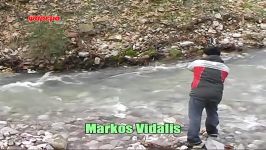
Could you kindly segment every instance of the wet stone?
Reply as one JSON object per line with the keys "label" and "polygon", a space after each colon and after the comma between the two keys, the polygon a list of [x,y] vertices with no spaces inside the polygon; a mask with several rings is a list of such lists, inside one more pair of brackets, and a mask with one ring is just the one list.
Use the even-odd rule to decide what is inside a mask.
{"label": "wet stone", "polygon": [[126,136],[120,139],[123,141],[128,141],[132,138],[130,136]]}
{"label": "wet stone", "polygon": [[9,127],[5,127],[1,129],[0,132],[0,133],[5,135],[6,136],[17,134],[20,133],[18,131]]}
{"label": "wet stone", "polygon": [[99,142],[100,141],[93,140],[89,142],[84,144],[84,146],[91,148],[98,148]]}
{"label": "wet stone", "polygon": [[68,141],[70,142],[79,141],[81,139],[77,137],[71,137],[73,138],[69,138]]}
{"label": "wet stone", "polygon": [[7,150],[21,150],[22,148],[18,146],[8,146]]}
{"label": "wet stone", "polygon": [[39,130],[37,133],[37,135],[41,136],[39,135],[45,135],[45,131],[44,130]]}
{"label": "wet stone", "polygon": [[61,135],[55,134],[57,135],[55,135],[51,138],[46,139],[45,142],[47,142],[52,145],[55,149],[66,149],[67,145],[67,140]]}
{"label": "wet stone", "polygon": [[0,140],[3,140],[4,139],[4,135],[2,134],[0,134]]}
{"label": "wet stone", "polygon": [[64,128],[65,123],[63,122],[59,122],[57,123],[53,123],[52,125],[52,129],[57,130],[63,130]]}
{"label": "wet stone", "polygon": [[40,148],[37,146],[31,146],[27,149],[30,150],[42,150],[42,148]]}
{"label": "wet stone", "polygon": [[118,140],[114,140],[110,141],[110,144],[114,146],[114,147],[118,146],[121,142]]}
{"label": "wet stone", "polygon": [[32,137],[32,135],[27,133],[23,133],[19,136],[26,138],[27,137]]}
{"label": "wet stone", "polygon": [[8,146],[11,146],[15,145],[14,141],[12,140],[8,140]]}
{"label": "wet stone", "polygon": [[105,144],[107,145],[103,145],[98,148],[100,149],[114,149],[115,147],[116,146],[109,144]]}

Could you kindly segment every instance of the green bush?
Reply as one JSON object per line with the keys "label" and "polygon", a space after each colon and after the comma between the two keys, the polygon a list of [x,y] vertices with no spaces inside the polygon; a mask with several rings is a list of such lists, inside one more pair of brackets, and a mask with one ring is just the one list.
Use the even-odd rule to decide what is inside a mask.
{"label": "green bush", "polygon": [[176,59],[180,58],[182,55],[182,51],[178,49],[172,48],[174,49],[170,49],[169,53],[171,58]]}
{"label": "green bush", "polygon": [[66,35],[65,37],[63,26],[58,24],[52,23],[41,22],[37,22],[30,25],[29,28],[31,30],[31,34],[28,40],[29,44],[30,52],[31,57],[38,58],[46,58],[50,59],[53,58],[57,58],[60,56],[64,55],[67,41]]}

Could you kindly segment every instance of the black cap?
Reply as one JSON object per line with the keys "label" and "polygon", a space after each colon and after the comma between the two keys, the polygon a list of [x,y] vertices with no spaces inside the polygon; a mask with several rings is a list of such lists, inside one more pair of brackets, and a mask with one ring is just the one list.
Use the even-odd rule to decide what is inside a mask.
{"label": "black cap", "polygon": [[209,55],[216,55],[220,56],[221,54],[221,52],[219,48],[217,47],[208,47],[203,50],[204,54]]}

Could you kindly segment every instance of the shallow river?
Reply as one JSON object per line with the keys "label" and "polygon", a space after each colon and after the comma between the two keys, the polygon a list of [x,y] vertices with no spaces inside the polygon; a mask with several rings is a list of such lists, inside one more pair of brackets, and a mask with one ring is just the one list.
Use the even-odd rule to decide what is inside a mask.
{"label": "shallow river", "polygon": [[[84,72],[61,74],[46,73],[45,75],[33,74],[0,75],[0,120],[12,120],[16,122],[47,122],[66,122],[72,119],[89,119],[104,120],[108,122],[124,122],[133,123],[138,121],[161,122],[166,118],[173,117],[185,125],[184,130],[186,130],[187,122],[187,110],[188,96],[192,79],[192,73],[185,69],[186,63],[179,63],[163,65],[162,64],[145,67],[110,69],[94,72]],[[228,141],[233,140],[238,143],[243,143],[246,145],[253,143],[260,145],[260,148],[266,148],[266,143],[265,139],[266,135],[266,50],[257,52],[252,52],[242,58],[230,59],[227,62],[231,70],[230,74],[225,84],[224,98],[219,107],[220,123],[221,133],[223,133]]]}

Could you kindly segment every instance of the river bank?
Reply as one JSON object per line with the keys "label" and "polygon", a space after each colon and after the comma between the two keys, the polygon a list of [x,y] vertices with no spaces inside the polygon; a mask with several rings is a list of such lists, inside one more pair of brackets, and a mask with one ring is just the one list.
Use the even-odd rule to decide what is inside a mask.
{"label": "river bank", "polygon": [[[241,51],[247,49],[265,47],[266,41],[265,1],[254,2],[250,1],[219,1],[219,3],[210,1],[189,2],[157,1],[143,0],[145,1],[131,1],[125,2],[117,1],[109,2],[77,0],[69,3],[55,1],[43,2],[35,0],[24,0],[15,2],[6,1],[1,4],[0,11],[1,20],[0,45],[0,70],[3,72],[29,72],[33,70],[42,72],[51,71],[86,70],[96,70],[101,68],[122,66],[125,65],[147,65],[151,62],[158,60],[183,60],[201,56],[202,50],[207,44],[208,39],[212,37],[218,40],[216,44],[225,52],[232,51]],[[61,20],[53,23],[32,22],[28,22],[27,17],[35,15],[46,15],[51,16],[60,16]]]}

